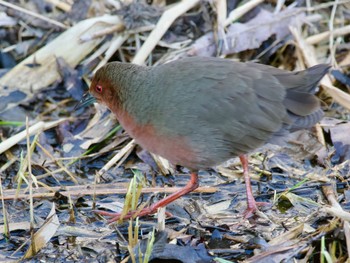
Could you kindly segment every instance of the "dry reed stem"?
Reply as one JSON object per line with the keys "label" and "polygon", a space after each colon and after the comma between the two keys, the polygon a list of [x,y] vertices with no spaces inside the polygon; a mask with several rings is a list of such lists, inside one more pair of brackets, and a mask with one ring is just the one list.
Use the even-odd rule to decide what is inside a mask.
{"label": "dry reed stem", "polygon": [[285,3],[285,0],[278,0],[276,4],[275,11],[274,9],[274,14],[275,14],[279,13],[282,9]]}
{"label": "dry reed stem", "polygon": [[180,2],[180,3],[165,11],[159,20],[155,28],[151,33],[136,55],[133,59],[132,63],[137,64],[143,64],[146,59],[169,28],[176,19],[180,16],[185,13],[199,3],[199,0],[184,0]]}
{"label": "dry reed stem", "polygon": [[45,1],[50,3],[54,5],[56,7],[66,12],[70,12],[71,10],[71,5],[68,4],[64,2],[57,0],[45,0]]}
{"label": "dry reed stem", "polygon": [[66,166],[65,166],[55,159],[55,157],[50,154],[50,152],[45,149],[41,144],[37,143],[37,145],[45,154],[46,155],[58,166],[68,175],[69,175],[74,183],[78,184],[78,182],[73,173],[70,172]]}
{"label": "dry reed stem", "polygon": [[346,221],[344,221],[344,226],[343,226],[345,238],[346,240],[347,249],[348,257],[348,262],[350,258],[350,223]]}
{"label": "dry reed stem", "polygon": [[261,3],[265,1],[263,0],[252,0],[248,2],[230,12],[227,19],[226,20],[224,25],[227,26],[236,20],[241,17],[255,7]]}
{"label": "dry reed stem", "polygon": [[3,232],[0,232],[1,233],[2,233],[6,236],[4,237],[10,238],[10,233],[11,231],[8,219],[8,213],[5,204],[4,193],[2,185],[2,178],[0,175],[0,193],[1,197],[2,209],[1,208],[3,215]]}
{"label": "dry reed stem", "polygon": [[[316,65],[318,62],[316,56],[314,47],[308,44],[305,40],[301,35],[300,31],[294,27],[290,27],[290,30],[294,37],[297,44],[298,50],[303,56],[306,65],[309,67]],[[346,93],[332,85],[331,79],[328,75],[324,75],[326,76],[321,80],[321,84],[325,89],[328,94],[338,103],[344,107],[350,110],[350,95]]]}
{"label": "dry reed stem", "polygon": [[335,51],[336,46],[334,46],[334,20],[336,11],[339,1],[340,0],[335,0],[331,13],[330,18],[328,23],[329,27],[330,34],[329,37],[329,46],[331,63],[332,65],[336,65],[335,53],[336,49]]}
{"label": "dry reed stem", "polygon": [[106,64],[108,61],[123,44],[128,38],[130,36],[127,34],[121,34],[123,35],[119,35],[113,38],[109,47],[105,53],[105,55],[103,59],[99,62],[98,66],[94,69],[93,73],[95,74],[98,69]]}
{"label": "dry reed stem", "polygon": [[28,177],[29,197],[29,201],[30,207],[29,205],[30,217],[30,223],[31,243],[31,247],[30,245],[31,251],[30,251],[34,256],[36,249],[36,244],[34,238],[34,230],[35,226],[34,215],[34,211],[33,190],[33,176],[31,167],[31,152],[30,139],[29,128],[29,124],[28,115],[26,118],[26,133],[27,153],[27,161]]}
{"label": "dry reed stem", "polygon": [[125,29],[125,25],[121,22],[117,24],[99,31],[93,33],[88,35],[84,35],[80,37],[81,41],[83,42],[90,41],[97,38],[100,38],[106,35],[111,34],[115,32],[121,32]]}
{"label": "dry reed stem", "polygon": [[23,8],[7,2],[0,0],[0,5],[3,5],[7,7],[15,10],[26,14],[42,20],[49,23],[57,26],[64,29],[70,28],[64,24],[51,19],[44,16],[33,12]]}
{"label": "dry reed stem", "polygon": [[[6,86],[10,89],[16,88],[27,94],[27,100],[37,92],[43,88],[48,86],[61,78],[57,69],[57,57],[62,57],[68,65],[74,68],[95,48],[99,45],[102,39],[96,39],[92,41],[81,43],[79,37],[84,34],[91,34],[104,28],[109,24],[114,24],[120,21],[119,17],[105,15],[105,16],[88,19],[81,21],[61,34],[34,53],[22,61],[0,78],[0,86]],[[35,62],[38,66],[34,67],[28,67],[28,64],[31,64]],[[4,91],[0,90],[0,94],[1,96]]]}
{"label": "dry reed stem", "polygon": [[[33,192],[33,198],[49,198],[54,197],[58,193],[64,196],[78,196],[93,195],[126,194],[128,189],[128,183],[110,183],[108,184],[97,184],[93,186],[91,185],[80,185],[60,187],[51,187],[49,191],[46,187],[35,188]],[[18,195],[16,196],[16,189],[10,189],[8,190],[3,190],[3,195],[0,197],[5,200],[24,199],[28,199],[28,195],[25,190],[21,189]],[[151,187],[147,188],[143,188],[140,193],[173,193],[183,188],[180,187]],[[191,193],[214,193],[218,191],[218,187],[199,187]]]}
{"label": "dry reed stem", "polygon": [[160,171],[163,175],[174,174],[174,172],[175,172],[170,163],[168,160],[162,157],[155,154],[151,153],[151,155],[156,163],[157,163],[157,165],[160,170]]}
{"label": "dry reed stem", "polygon": [[344,211],[340,204],[338,202],[334,191],[332,186],[328,185],[324,185],[326,186],[322,186],[322,190],[327,199],[331,206],[330,207],[328,206],[321,208],[324,210],[328,213],[333,215],[334,216],[342,219],[342,220],[350,222],[350,213],[346,211]]}
{"label": "dry reed stem", "polygon": [[131,149],[133,149],[136,145],[135,141],[133,140],[131,140],[128,144],[119,151],[106,165],[98,171],[98,175],[101,176],[107,171],[117,162]]}
{"label": "dry reed stem", "polygon": [[[326,40],[330,37],[331,33],[330,31],[326,31],[309,37],[305,39],[306,43],[310,45],[318,44],[320,42],[324,40]],[[348,34],[350,34],[350,25],[349,25],[339,28],[333,30],[333,37],[344,36]]]}
{"label": "dry reed stem", "polygon": [[[114,38],[112,40],[106,41],[96,50],[88,57],[84,59],[81,63],[81,64],[85,66],[87,65],[96,59],[97,59],[104,53],[108,50],[109,47],[111,42],[112,42]],[[89,80],[84,80],[89,83],[91,81]],[[85,75],[84,78],[87,78]]]}
{"label": "dry reed stem", "polygon": [[[313,6],[312,7],[310,1],[307,1],[307,6],[306,11],[308,12],[312,12],[317,11],[321,9],[325,9],[330,7],[334,5],[336,1],[329,2],[327,2]],[[338,3],[338,5],[347,4],[345,3],[350,3],[350,0],[344,0],[340,1],[337,1]]]}
{"label": "dry reed stem", "polygon": [[[40,121],[33,125],[34,126],[29,127],[28,132],[30,136],[42,131],[49,129],[50,129],[67,120],[67,118],[63,119],[61,119],[56,121],[46,122]],[[26,138],[26,130],[23,131],[18,133],[12,136],[4,141],[0,143],[0,154],[1,154],[15,145]]]}
{"label": "dry reed stem", "polygon": [[225,27],[225,23],[227,16],[227,4],[226,0],[216,0],[217,18],[218,27],[221,27],[223,29]]}
{"label": "dry reed stem", "polygon": [[225,23],[227,16],[227,4],[226,0],[216,0],[217,23],[218,37],[219,40],[223,40],[225,47],[227,48],[228,46],[225,33]]}

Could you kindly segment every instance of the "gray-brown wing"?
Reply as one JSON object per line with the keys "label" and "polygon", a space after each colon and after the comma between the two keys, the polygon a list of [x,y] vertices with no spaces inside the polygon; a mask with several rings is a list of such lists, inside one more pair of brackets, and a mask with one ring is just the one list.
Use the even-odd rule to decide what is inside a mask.
{"label": "gray-brown wing", "polygon": [[162,92],[162,99],[169,102],[157,111],[157,121],[163,120],[164,133],[189,137],[193,147],[202,155],[203,162],[209,162],[218,163],[224,161],[232,156],[248,152],[260,146],[269,139],[273,133],[281,128],[286,112],[283,102],[285,95],[285,90],[274,76],[267,77],[260,69],[253,68],[250,64],[240,63],[215,58],[193,59],[178,61],[158,68],[157,76],[168,76],[158,79],[157,87],[163,87],[157,92]]}

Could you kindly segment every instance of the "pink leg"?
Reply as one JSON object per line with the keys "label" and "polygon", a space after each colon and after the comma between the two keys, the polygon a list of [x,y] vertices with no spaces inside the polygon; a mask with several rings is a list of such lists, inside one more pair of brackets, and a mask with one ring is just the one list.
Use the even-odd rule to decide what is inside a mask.
{"label": "pink leg", "polygon": [[[192,172],[191,174],[191,178],[187,185],[183,188],[178,191],[159,201],[155,203],[149,207],[145,208],[138,212],[131,212],[126,215],[121,219],[127,219],[133,217],[133,218],[138,217],[140,217],[151,214],[156,213],[158,208],[163,207],[184,195],[196,189],[199,185],[197,172]],[[113,213],[102,211],[94,211],[94,212],[104,216],[106,216],[113,217],[108,221],[110,222],[114,222],[119,220],[122,214],[118,213]]]}
{"label": "pink leg", "polygon": [[246,187],[247,201],[247,208],[244,213],[244,218],[248,218],[252,216],[254,212],[258,210],[258,206],[267,205],[270,203],[262,202],[256,202],[252,192],[252,190],[250,178],[248,170],[248,160],[246,156],[244,155],[240,155],[239,157],[242,164],[243,169],[243,173]]}

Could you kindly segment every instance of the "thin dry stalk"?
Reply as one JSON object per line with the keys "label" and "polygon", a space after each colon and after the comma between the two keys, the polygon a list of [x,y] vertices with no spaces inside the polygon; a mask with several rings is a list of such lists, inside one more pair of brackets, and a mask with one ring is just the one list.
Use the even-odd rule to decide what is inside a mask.
{"label": "thin dry stalk", "polygon": [[102,30],[88,35],[84,35],[80,38],[82,42],[94,40],[93,39],[104,37],[106,35],[111,34],[115,32],[121,32],[125,29],[125,25],[121,22],[117,24]]}
{"label": "thin dry stalk", "polygon": [[[226,0],[217,0],[216,3],[217,15],[217,19],[218,33],[219,39],[225,39],[225,30],[224,32],[226,17],[227,19],[227,4]],[[225,40],[226,46],[227,44]]]}
{"label": "thin dry stalk", "polygon": [[132,62],[135,64],[143,64],[146,59],[169,28],[176,19],[180,16],[185,13],[199,3],[199,0],[185,0],[187,1],[182,1],[178,4],[171,8],[165,11],[159,20],[155,28],[151,33],[148,38],[134,58]]}
{"label": "thin dry stalk", "polygon": [[239,7],[230,12],[230,13],[227,18],[224,25],[227,26],[233,22],[241,17],[248,12],[261,3],[265,1],[263,0],[252,0]]}
{"label": "thin dry stalk", "polygon": [[335,0],[332,10],[330,19],[329,20],[329,29],[330,33],[329,38],[329,45],[330,55],[332,63],[332,65],[335,65],[336,62],[335,57],[335,49],[336,47],[334,45],[334,20],[339,0]]}
{"label": "thin dry stalk", "polygon": [[[312,6],[311,5],[311,1],[309,0],[307,2],[307,9],[305,9],[309,12],[319,11],[317,10],[319,10],[328,8],[334,5],[335,1],[330,2],[326,2],[318,5]],[[341,0],[343,1],[335,0],[338,1],[338,5],[342,5],[345,4],[350,3],[350,0]]]}
{"label": "thin dry stalk", "polygon": [[50,3],[54,5],[56,7],[66,12],[70,12],[71,10],[71,5],[70,5],[67,3],[57,0],[45,0],[45,1]]}
{"label": "thin dry stalk", "polygon": [[[64,196],[69,196],[99,195],[120,194],[126,194],[128,185],[129,184],[121,183],[119,184],[96,184],[93,188],[89,185],[66,186],[64,187],[51,187],[50,189],[43,187],[36,188],[33,194],[33,198],[47,198],[54,197],[56,193],[58,193]],[[16,197],[16,190],[9,189],[7,190],[3,190],[3,193],[1,197],[5,200],[24,199],[28,199],[28,194],[26,193],[26,189],[21,189]],[[142,189],[141,193],[166,193],[170,194],[180,190],[180,187],[150,187]],[[199,187],[191,192],[196,193],[214,193],[218,191],[218,188],[214,187]]]}
{"label": "thin dry stalk", "polygon": [[18,158],[13,156],[14,157],[8,158],[7,156],[8,161],[0,168],[0,174],[7,170],[9,167],[17,161],[18,161]]}
{"label": "thin dry stalk", "polygon": [[113,38],[109,47],[105,53],[105,54],[104,58],[103,58],[95,69],[93,73],[96,73],[97,70],[108,62],[109,60],[115,53],[123,44],[128,38],[130,36],[127,34],[121,34],[123,35],[119,35]]}
{"label": "thin dry stalk", "polygon": [[[28,179],[27,181],[26,173],[28,170],[29,161],[28,160],[28,156],[27,158],[23,158],[22,153],[21,155],[20,168],[17,173],[17,181],[16,198],[18,198],[18,195],[21,189],[20,190],[22,182],[22,181],[26,182],[27,186],[30,187],[30,183]],[[30,153],[28,154],[30,155],[34,152],[35,146],[36,145],[35,142],[37,141],[38,137],[36,134],[31,145],[29,148]],[[36,178],[31,174],[28,173],[30,178],[29,178],[35,185],[38,189],[38,182]]]}
{"label": "thin dry stalk", "polygon": [[8,218],[7,216],[8,214],[6,209],[4,197],[2,183],[2,178],[0,175],[0,190],[2,206],[3,217],[4,235],[8,238],[10,238],[10,228]]}
{"label": "thin dry stalk", "polygon": [[46,17],[42,15],[35,13],[31,11],[15,5],[4,1],[2,0],[0,0],[0,5],[3,5],[7,7],[15,10],[26,14],[42,20],[49,23],[57,26],[64,29],[66,29],[69,27],[61,23],[56,21],[52,19]]}
{"label": "thin dry stalk", "polygon": [[[68,120],[66,117],[65,119],[61,119],[56,121],[48,122],[39,121],[39,122],[28,128],[28,132],[29,136],[31,136],[42,131],[53,128],[62,122]],[[25,130],[23,131],[18,133],[0,143],[0,154],[1,154],[15,145],[26,138],[26,135],[27,131]]]}
{"label": "thin dry stalk", "polygon": [[77,184],[78,184],[78,182],[74,175],[74,174],[71,173],[65,166],[55,159],[55,157],[50,154],[50,152],[45,149],[41,144],[37,143],[37,145],[49,158],[59,166],[62,170],[63,171],[70,176],[73,182]]}
{"label": "thin dry stalk", "polygon": [[158,207],[157,216],[157,230],[160,231],[164,231],[165,229],[166,210],[166,207],[160,207],[159,209]]}
{"label": "thin dry stalk", "polygon": [[[319,43],[324,40],[327,40],[331,35],[331,31],[327,31],[309,37],[305,39],[306,43],[310,45],[318,44]],[[344,36],[350,34],[350,25],[349,25],[339,28],[333,30],[333,37]]]}
{"label": "thin dry stalk", "polygon": [[31,240],[32,254],[35,255],[36,251],[36,246],[34,236],[34,230],[35,226],[34,217],[33,193],[33,182],[32,178],[33,176],[31,166],[31,152],[30,141],[29,128],[29,124],[28,115],[26,118],[26,131],[27,151],[28,173],[29,173],[28,180],[29,191],[30,211],[30,224]]}
{"label": "thin dry stalk", "polygon": [[173,174],[175,172],[173,168],[172,168],[170,163],[167,159],[163,158],[162,157],[155,154],[151,153],[152,157],[156,163],[160,171],[163,175]]}
{"label": "thin dry stalk", "polygon": [[135,141],[133,140],[132,140],[124,147],[108,162],[98,173],[99,176],[101,176],[107,171],[117,162],[125,155],[125,153],[129,152],[129,150],[134,148],[136,145]]}
{"label": "thin dry stalk", "polygon": [[276,4],[276,6],[274,12],[275,14],[279,13],[282,9],[283,5],[284,7],[285,1],[286,0],[278,0]]}
{"label": "thin dry stalk", "polygon": [[328,213],[332,214],[332,215],[342,219],[342,220],[350,222],[350,213],[346,211],[343,210],[343,209],[338,202],[334,191],[332,187],[333,186],[326,185],[321,187],[324,194],[329,202],[331,206],[332,207],[324,207],[323,209]]}
{"label": "thin dry stalk", "polygon": [[344,233],[346,241],[348,256],[348,261],[350,258],[350,222],[346,221],[344,221],[344,227],[343,225]]}

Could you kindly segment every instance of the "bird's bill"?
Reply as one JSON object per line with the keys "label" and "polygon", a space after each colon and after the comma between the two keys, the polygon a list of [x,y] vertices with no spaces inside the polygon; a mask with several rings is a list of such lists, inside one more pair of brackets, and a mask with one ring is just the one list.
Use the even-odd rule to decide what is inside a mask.
{"label": "bird's bill", "polygon": [[88,91],[87,93],[85,93],[81,100],[79,102],[75,107],[74,109],[76,110],[89,105],[95,102],[96,102],[95,96],[94,98]]}

